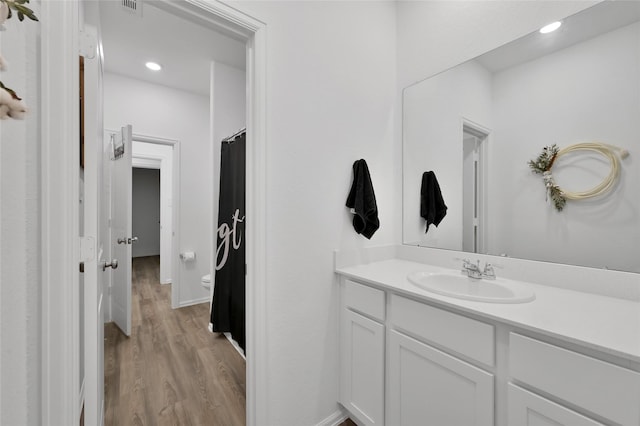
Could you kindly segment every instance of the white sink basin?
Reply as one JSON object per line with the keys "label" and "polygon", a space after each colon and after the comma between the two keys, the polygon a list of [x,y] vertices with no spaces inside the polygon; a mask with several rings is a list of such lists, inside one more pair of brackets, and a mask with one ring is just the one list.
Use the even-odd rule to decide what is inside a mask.
{"label": "white sink basin", "polygon": [[506,279],[498,278],[494,280],[478,279],[472,279],[460,273],[450,272],[414,272],[407,276],[408,280],[417,287],[435,293],[456,298],[470,300],[493,303],[526,303],[535,299],[535,294],[526,284]]}

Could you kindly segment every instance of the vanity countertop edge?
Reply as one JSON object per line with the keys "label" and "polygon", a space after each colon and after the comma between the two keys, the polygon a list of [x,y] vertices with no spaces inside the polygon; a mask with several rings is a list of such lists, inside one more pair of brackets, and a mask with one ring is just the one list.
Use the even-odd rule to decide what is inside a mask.
{"label": "vanity countertop edge", "polygon": [[471,301],[444,296],[420,289],[408,281],[407,275],[413,272],[424,271],[441,271],[443,267],[385,256],[380,256],[365,263],[346,265],[336,263],[335,272],[340,275],[398,295],[404,296],[434,305],[459,311],[548,336],[615,356],[636,363],[640,363],[640,302],[531,283],[527,283],[536,292],[536,300],[526,303],[506,304]]}

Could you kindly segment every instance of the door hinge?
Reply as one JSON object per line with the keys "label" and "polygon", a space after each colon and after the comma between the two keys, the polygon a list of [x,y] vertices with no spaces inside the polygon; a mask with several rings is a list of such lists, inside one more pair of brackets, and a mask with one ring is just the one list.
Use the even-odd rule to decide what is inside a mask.
{"label": "door hinge", "polygon": [[96,247],[95,237],[88,236],[90,237],[80,237],[80,262],[84,262],[91,261],[95,259]]}
{"label": "door hinge", "polygon": [[97,35],[89,33],[85,31],[81,31],[79,34],[79,55],[80,55],[87,59],[91,59],[95,58],[98,46]]}

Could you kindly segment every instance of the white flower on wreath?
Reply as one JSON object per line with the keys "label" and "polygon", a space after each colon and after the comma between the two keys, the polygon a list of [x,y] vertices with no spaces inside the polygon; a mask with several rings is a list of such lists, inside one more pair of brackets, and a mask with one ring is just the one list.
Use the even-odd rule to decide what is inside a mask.
{"label": "white flower on wreath", "polygon": [[15,119],[24,119],[27,112],[26,106],[22,100],[14,98],[10,92],[0,87],[0,119],[5,119],[9,117]]}
{"label": "white flower on wreath", "polygon": [[3,25],[6,20],[8,19],[9,13],[9,6],[4,2],[0,2],[0,30],[4,30],[5,29]]}

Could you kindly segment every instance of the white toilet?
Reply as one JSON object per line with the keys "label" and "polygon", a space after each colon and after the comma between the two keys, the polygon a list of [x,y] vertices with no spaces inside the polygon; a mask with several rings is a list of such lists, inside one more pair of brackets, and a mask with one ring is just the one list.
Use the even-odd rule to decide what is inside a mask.
{"label": "white toilet", "polygon": [[210,290],[211,288],[211,274],[207,274],[207,275],[202,276],[201,280],[201,284],[205,289]]}
{"label": "white toilet", "polygon": [[[209,292],[210,298],[209,296],[210,309],[212,309],[212,301],[213,291],[211,287],[211,274],[208,274],[201,277],[201,284],[204,288],[208,290]],[[213,333],[213,326],[210,322],[208,325],[208,330]]]}

